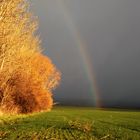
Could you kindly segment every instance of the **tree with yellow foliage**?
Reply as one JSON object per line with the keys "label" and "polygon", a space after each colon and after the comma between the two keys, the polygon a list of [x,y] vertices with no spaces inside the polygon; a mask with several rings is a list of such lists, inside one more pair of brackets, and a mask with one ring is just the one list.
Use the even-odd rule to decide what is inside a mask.
{"label": "tree with yellow foliage", "polygon": [[51,109],[53,103],[52,94],[52,90],[58,85],[60,78],[60,74],[52,63],[48,57],[41,54],[40,40],[35,34],[37,27],[37,23],[35,18],[30,14],[28,4],[26,0],[0,0],[0,59],[0,109],[2,112],[17,113],[30,113],[36,111],[46,110]]}

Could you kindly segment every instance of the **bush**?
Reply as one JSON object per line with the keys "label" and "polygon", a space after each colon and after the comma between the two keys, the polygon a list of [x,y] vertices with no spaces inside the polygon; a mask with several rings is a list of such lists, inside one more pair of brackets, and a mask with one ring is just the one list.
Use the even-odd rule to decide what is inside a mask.
{"label": "bush", "polygon": [[2,90],[0,98],[1,104],[1,110],[6,113],[30,113],[45,110],[49,110],[52,108],[53,104],[52,94],[51,92],[53,88],[57,85],[60,79],[60,74],[58,73],[53,65],[50,60],[46,57],[41,55],[37,55],[38,58],[34,59],[37,61],[32,62],[30,66],[30,73],[28,73],[22,70],[23,69],[18,69],[18,71],[13,73],[14,74],[10,77],[5,86]]}

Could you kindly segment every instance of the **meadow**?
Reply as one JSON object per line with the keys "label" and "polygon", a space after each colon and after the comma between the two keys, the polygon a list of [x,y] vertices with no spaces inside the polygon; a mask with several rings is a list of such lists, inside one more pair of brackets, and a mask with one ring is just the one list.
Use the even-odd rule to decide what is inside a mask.
{"label": "meadow", "polygon": [[54,107],[52,111],[48,112],[35,113],[27,115],[0,115],[0,139],[3,140],[30,140],[86,140],[140,140],[140,111],[129,110],[107,109],[100,109],[85,107]]}

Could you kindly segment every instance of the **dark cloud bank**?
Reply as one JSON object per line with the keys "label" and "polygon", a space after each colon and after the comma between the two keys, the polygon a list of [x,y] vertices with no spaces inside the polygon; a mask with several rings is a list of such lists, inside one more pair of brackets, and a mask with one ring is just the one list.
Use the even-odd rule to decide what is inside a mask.
{"label": "dark cloud bank", "polygon": [[44,48],[47,55],[50,56],[53,61],[62,73],[62,81],[60,86],[55,90],[54,94],[55,100],[61,104],[70,105],[82,105],[80,106],[89,105],[87,106],[95,105],[93,98],[90,91],[89,82],[85,74],[84,67],[82,63],[80,54],[76,46],[75,38],[73,36],[70,30],[69,26],[64,18],[64,11],[62,8],[60,1],[63,3],[75,25],[77,29],[80,33],[82,39],[86,44],[87,49],[91,58],[92,66],[95,72],[96,79],[98,87],[100,90],[100,97],[102,101],[102,106],[113,107],[134,107],[140,108],[140,7],[140,0],[68,0],[32,0],[32,11],[38,16],[39,20],[39,32],[42,40],[42,44]]}

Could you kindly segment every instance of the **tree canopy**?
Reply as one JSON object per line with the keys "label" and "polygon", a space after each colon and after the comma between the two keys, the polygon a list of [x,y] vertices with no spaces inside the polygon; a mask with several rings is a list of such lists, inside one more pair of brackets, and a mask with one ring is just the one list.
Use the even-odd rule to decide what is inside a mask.
{"label": "tree canopy", "polygon": [[46,56],[42,54],[39,37],[37,36],[35,32],[37,29],[37,21],[35,17],[30,13],[29,8],[29,3],[25,0],[0,0],[0,59],[0,110],[5,113],[30,113],[35,111],[39,111],[51,109],[53,105],[52,91],[58,84],[60,80],[60,72],[56,68],[50,59]]}

